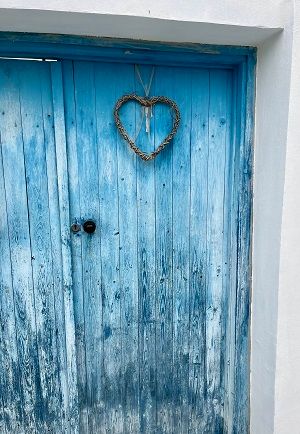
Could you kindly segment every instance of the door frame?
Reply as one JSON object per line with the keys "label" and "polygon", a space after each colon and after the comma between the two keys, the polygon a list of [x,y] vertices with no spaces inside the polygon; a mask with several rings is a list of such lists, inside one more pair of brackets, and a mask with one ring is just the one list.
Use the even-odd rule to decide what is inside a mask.
{"label": "door frame", "polygon": [[[250,331],[251,282],[252,269],[251,264],[252,215],[253,205],[252,183],[253,165],[255,85],[256,48],[250,47],[205,45],[193,43],[168,43],[79,36],[4,32],[0,32],[0,57],[52,60],[58,61],[68,59],[77,60],[128,63],[153,64],[175,66],[221,68],[227,68],[233,71],[235,83],[235,118],[236,124],[233,137],[235,150],[239,151],[235,156],[233,180],[236,189],[234,197],[234,208],[236,212],[231,219],[231,234],[235,239],[234,245],[236,254],[234,272],[231,276],[236,298],[235,312],[235,334],[236,338],[234,371],[231,379],[226,380],[232,383],[230,390],[234,395],[233,404],[224,403],[228,418],[239,433],[250,426]],[[246,376],[249,381],[244,382]]]}

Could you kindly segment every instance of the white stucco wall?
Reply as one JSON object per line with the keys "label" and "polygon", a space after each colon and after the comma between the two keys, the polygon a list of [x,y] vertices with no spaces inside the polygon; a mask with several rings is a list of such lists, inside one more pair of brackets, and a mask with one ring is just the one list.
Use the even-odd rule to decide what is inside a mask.
{"label": "white stucco wall", "polygon": [[[51,0],[43,4],[38,0],[19,1],[5,0],[0,0],[0,25],[3,30],[18,29],[19,31],[61,33],[119,37],[154,40],[233,44],[255,44],[265,37],[277,31],[281,26],[281,11],[285,6],[284,1],[275,7],[271,0],[253,0],[249,2],[234,0],[221,1],[217,0],[208,2],[203,0],[164,0],[160,1],[132,0],[127,1],[117,0],[87,0],[83,1]],[[260,32],[254,31],[258,27]]]}
{"label": "white stucco wall", "polygon": [[[251,434],[271,434],[279,431],[275,431],[275,410],[279,403],[275,393],[275,384],[277,376],[277,355],[284,343],[278,339],[278,303],[282,231],[282,214],[284,197],[285,165],[289,111],[290,82],[292,53],[292,16],[287,11],[285,18],[285,31],[267,40],[258,47],[257,82],[254,181],[253,251],[252,320],[251,355]],[[297,429],[293,430],[282,430],[279,434],[297,433]],[[289,406],[288,402],[282,401],[279,406]]]}
{"label": "white stucco wall", "polygon": [[[242,2],[238,0],[230,0],[224,1],[216,0],[209,2],[205,0],[177,0],[173,2],[169,0],[156,1],[142,0],[131,0],[127,1],[117,0],[87,0],[84,2],[81,0],[49,0],[43,4],[38,0],[1,0],[0,4],[1,8],[17,9],[40,10],[65,11],[81,13],[147,17],[171,20],[198,22],[208,22],[226,24],[237,24],[245,26],[280,27],[282,23],[282,13],[288,2],[267,0],[263,2],[259,0],[253,0]],[[254,12],[259,10],[259,15]]]}
{"label": "white stucco wall", "polygon": [[132,38],[154,40],[246,45],[258,45],[254,186],[253,273],[252,333],[251,344],[251,434],[300,434],[300,381],[297,368],[300,364],[300,249],[300,196],[297,189],[300,184],[300,72],[300,1],[286,0],[188,0],[162,0],[158,1],[134,0],[84,0],[50,0],[43,4],[38,0],[0,0],[0,31],[17,31],[63,33]]}
{"label": "white stucco wall", "polygon": [[300,182],[300,56],[300,1],[295,1],[294,18],[292,62],[287,141],[286,155],[282,221],[279,278],[278,309],[277,348],[275,386],[275,407],[274,430],[275,434],[288,433],[300,433],[300,376],[299,372],[300,364],[300,317],[299,313],[300,305],[300,200],[299,190]]}

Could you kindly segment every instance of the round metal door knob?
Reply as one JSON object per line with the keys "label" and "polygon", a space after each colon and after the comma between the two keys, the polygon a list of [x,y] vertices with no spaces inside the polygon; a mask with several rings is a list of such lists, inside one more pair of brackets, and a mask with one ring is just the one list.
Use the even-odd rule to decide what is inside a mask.
{"label": "round metal door knob", "polygon": [[92,220],[88,220],[84,222],[83,227],[84,231],[90,234],[94,233],[96,229],[96,223]]}

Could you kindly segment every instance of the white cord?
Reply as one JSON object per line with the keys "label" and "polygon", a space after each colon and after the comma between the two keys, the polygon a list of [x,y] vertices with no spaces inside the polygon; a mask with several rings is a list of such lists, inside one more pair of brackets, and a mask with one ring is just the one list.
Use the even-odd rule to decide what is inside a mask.
{"label": "white cord", "polygon": [[[135,139],[136,140],[141,130],[144,118],[146,115],[146,133],[148,134],[148,138],[150,138],[150,118],[153,117],[152,106],[151,107],[142,107],[142,118],[141,123],[138,129]],[[150,79],[148,85],[145,85],[142,79],[139,67],[138,65],[135,65],[135,71],[140,82],[144,90],[146,98],[150,96],[149,95],[151,88],[155,70],[154,65],[152,68]]]}

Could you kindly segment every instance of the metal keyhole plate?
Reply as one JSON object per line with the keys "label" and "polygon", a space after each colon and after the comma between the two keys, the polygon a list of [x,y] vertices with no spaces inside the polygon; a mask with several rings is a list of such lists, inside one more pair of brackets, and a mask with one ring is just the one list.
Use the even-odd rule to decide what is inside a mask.
{"label": "metal keyhole plate", "polygon": [[71,225],[71,230],[73,233],[77,233],[81,231],[81,225],[77,223],[75,223]]}

